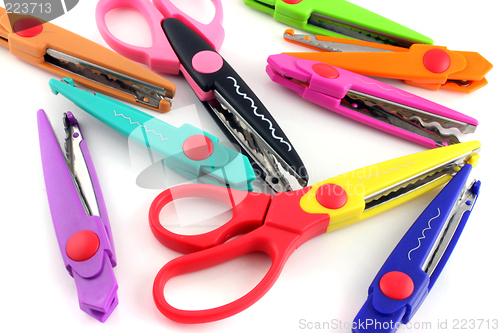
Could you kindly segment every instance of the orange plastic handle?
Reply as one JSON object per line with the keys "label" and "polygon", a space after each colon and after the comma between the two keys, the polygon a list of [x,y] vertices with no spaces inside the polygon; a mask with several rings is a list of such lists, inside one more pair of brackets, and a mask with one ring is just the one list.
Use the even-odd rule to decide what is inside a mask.
{"label": "orange plastic handle", "polygon": [[[47,22],[37,28],[39,30],[24,37],[14,31],[12,27],[19,21],[27,18],[26,16],[10,14],[6,16],[4,8],[0,8],[0,45],[8,47],[11,53],[19,58],[60,77],[70,77],[77,83],[111,96],[132,103],[137,104],[135,97],[129,94],[79,76],[46,62],[44,58],[47,49],[52,49],[136,79],[172,92],[171,96],[166,96],[172,98],[175,91],[175,85],[169,81],[136,63],[98,44],[58,26]],[[150,108],[156,111],[165,112],[170,111],[170,101],[162,100],[158,109]],[[138,105],[149,107],[142,103]]]}
{"label": "orange plastic handle", "polygon": [[[324,62],[362,75],[380,77],[404,80],[407,84],[437,91],[440,88],[469,93],[487,84],[485,76],[493,66],[479,54],[475,52],[450,51],[446,47],[423,44],[413,44],[409,49],[353,40],[320,36],[315,36],[319,40],[358,45],[387,50],[392,52],[301,52],[285,53],[298,58]],[[469,81],[469,85],[459,85],[454,81]]]}

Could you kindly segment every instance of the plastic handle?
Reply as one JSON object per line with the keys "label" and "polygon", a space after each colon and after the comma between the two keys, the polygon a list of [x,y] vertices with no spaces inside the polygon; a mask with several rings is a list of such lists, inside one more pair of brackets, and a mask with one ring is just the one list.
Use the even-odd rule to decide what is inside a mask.
{"label": "plastic handle", "polygon": [[[245,225],[244,220],[251,221],[249,217],[233,220],[243,214],[254,214],[253,210],[261,210],[260,214],[265,215],[265,221],[263,225],[245,235],[222,244],[177,258],[166,264],[158,273],[154,282],[153,295],[156,306],[165,316],[177,322],[186,323],[203,323],[223,319],[240,312],[255,303],[272,287],[281,272],[286,261],[296,248],[313,237],[326,232],[331,219],[325,214],[310,214],[301,209],[300,199],[309,192],[310,188],[288,193],[277,193],[271,201],[269,195],[229,190],[214,186],[197,184],[180,186],[175,188],[181,198],[194,194],[198,197],[210,198],[224,203],[231,202],[233,207],[233,219],[227,224],[235,227],[226,229],[218,229],[203,236],[184,236],[194,241],[198,240],[201,244],[185,244],[178,242],[183,236],[169,234],[166,238],[158,237],[158,231],[162,231],[158,221],[151,218],[157,216],[159,209],[172,200],[171,191],[159,196],[158,202],[154,202],[150,211],[150,223],[153,232],[162,243],[170,247],[173,245],[185,250],[195,250],[195,246],[207,247],[224,242],[230,237],[245,232],[238,226]],[[264,252],[273,260],[270,269],[257,286],[241,298],[219,307],[197,311],[176,309],[165,300],[164,289],[167,282],[173,277],[215,266],[252,252]],[[263,202],[255,204],[256,197]],[[227,197],[227,190],[231,195]]]}
{"label": "plastic handle", "polygon": [[[71,78],[60,81],[50,79],[49,84],[53,93],[64,95],[85,111],[125,136],[131,139],[161,155],[165,164],[171,169],[189,179],[218,185],[225,184],[231,188],[251,190],[255,174],[248,159],[234,150],[219,143],[219,139],[189,124],[185,124],[177,128],[135,108],[103,95],[97,93],[93,94],[75,87]],[[205,138],[206,146],[199,146],[200,142],[196,137]],[[201,155],[196,155],[196,151],[200,152],[201,147]],[[210,150],[205,148],[210,146],[214,149]]]}
{"label": "plastic handle", "polygon": [[[260,227],[263,223],[271,198],[269,194],[247,192],[245,191],[233,190],[223,187],[204,184],[189,184],[168,189],[159,194],[153,201],[150,207],[149,216],[149,220],[151,229],[156,238],[163,244],[169,248],[182,253],[189,253],[202,250],[213,247],[222,243],[233,237],[243,234]],[[159,217],[161,210],[169,203],[176,199],[192,197],[211,199],[218,201],[231,207],[233,215],[232,219],[220,227],[208,233],[197,235],[181,235],[173,233],[162,226]]]}
{"label": "plastic handle", "polygon": [[402,325],[402,319],[406,313],[406,308],[401,308],[390,314],[383,314],[376,310],[373,304],[373,293],[365,303],[356,317],[353,321],[353,326],[352,333],[392,333],[397,331]]}
{"label": "plastic handle", "polygon": [[155,5],[165,18],[169,17],[178,19],[188,26],[199,35],[205,39],[209,43],[210,43],[215,50],[219,51],[223,42],[225,34],[222,24],[223,18],[223,14],[222,5],[220,0],[211,0],[215,8],[215,14],[211,22],[207,24],[204,24],[192,18],[180,10],[174,5],[171,2],[163,0],[152,0]]}
{"label": "plastic handle", "polygon": [[[439,261],[435,269],[430,272],[423,270],[428,257],[435,254],[434,245],[443,242],[444,235],[440,232],[449,228],[448,222],[461,195],[465,195],[463,191],[472,168],[472,164],[466,164],[448,183],[422,213],[403,237],[388,258],[372,282],[369,288],[369,297],[354,320],[355,323],[365,323],[353,332],[394,332],[401,326],[408,323],[425,300],[452,252],[458,240],[470,214],[470,210],[466,211],[461,218],[442,257],[434,258]],[[476,182],[471,190],[476,196],[479,191],[480,183]],[[474,203],[466,203],[470,205]],[[379,327],[378,331],[375,327]]]}
{"label": "plastic handle", "polygon": [[276,121],[251,89],[228,63],[203,39],[181,21],[174,19],[165,19],[162,24],[164,30],[184,69],[193,80],[196,85],[193,89],[199,88],[205,92],[213,90],[218,92],[245,120],[272,148],[280,156],[290,165],[300,172],[303,179],[308,179],[307,172],[300,158],[292,144]]}
{"label": "plastic handle", "polygon": [[[260,299],[274,284],[282,270],[285,263],[295,248],[294,244],[301,236],[265,225],[248,234],[213,248],[179,257],[166,264],[158,273],[154,282],[153,295],[155,303],[160,312],[173,321],[192,324],[216,321],[232,316],[246,309]],[[178,309],[169,304],[165,299],[164,288],[167,282],[173,277],[212,267],[242,256],[249,253],[258,251],[268,254],[272,261],[272,265],[267,273],[257,286],[245,295],[232,302],[216,308],[196,311]],[[286,244],[289,246],[276,246],[279,239],[279,244]]]}
{"label": "plastic handle", "polygon": [[[146,65],[155,71],[173,74],[179,74],[179,62],[175,53],[172,49],[161,28],[161,23],[164,19],[163,15],[147,0],[136,0],[132,1],[122,0],[100,0],[97,5],[96,10],[96,18],[98,30],[105,41],[110,47],[118,53],[132,60]],[[119,8],[129,8],[138,11],[147,21],[151,35],[153,44],[151,47],[141,47],[128,44],[115,37],[109,30],[106,24],[105,17],[108,12]]]}

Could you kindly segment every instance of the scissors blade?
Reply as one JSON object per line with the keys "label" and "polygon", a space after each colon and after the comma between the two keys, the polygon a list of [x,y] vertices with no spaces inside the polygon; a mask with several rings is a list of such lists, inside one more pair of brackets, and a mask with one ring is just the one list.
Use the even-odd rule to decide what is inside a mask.
{"label": "scissors blade", "polygon": [[137,103],[160,110],[160,106],[164,103],[171,105],[174,94],[174,90],[168,90],[165,88],[130,76],[104,67],[82,59],[69,55],[53,49],[48,49],[44,58],[47,63],[60,68],[70,73],[78,75],[91,81],[111,88],[118,91],[134,96]]}
{"label": "scissors blade", "polygon": [[281,192],[290,191],[294,188],[307,186],[307,182],[303,181],[300,175],[288,164],[281,157],[245,120],[234,108],[229,105],[219,93],[215,91],[216,100],[208,102],[204,102],[205,107],[209,109],[210,113],[216,121],[224,126],[229,137],[232,137],[234,142],[244,149],[245,155],[249,156],[253,167],[258,170],[265,181],[275,192]]}
{"label": "scissors blade", "polygon": [[[295,34],[293,29],[288,29],[283,33],[283,38],[287,41],[307,47],[332,52],[394,52],[397,50],[392,50],[388,48],[383,48],[385,45],[377,43],[368,43],[365,45],[357,41],[348,39],[331,37],[316,35]],[[375,46],[366,46],[372,44]]]}
{"label": "scissors blade", "polygon": [[71,172],[68,168],[68,163],[64,156],[51,125],[44,111],[42,110],[38,112],[38,119],[39,135],[41,150],[42,163],[44,171],[45,182],[50,205],[57,206],[62,202],[65,209],[55,209],[53,212],[53,220],[66,221],[66,209],[88,215],[82,203],[81,197],[76,188],[74,178]]}
{"label": "scissors blade", "polygon": [[[452,251],[460,232],[461,224],[465,224],[468,217],[474,206],[479,194],[480,182],[474,180],[467,188],[465,182],[462,191],[458,197],[451,212],[447,216],[446,222],[442,226],[439,236],[432,249],[426,259],[422,267],[425,272],[431,277],[431,284],[429,288],[430,289],[441,271],[449,255],[448,253]],[[459,175],[457,174],[454,179]]]}
{"label": "scissors blade", "polygon": [[66,151],[67,161],[69,169],[74,179],[76,187],[87,215],[101,216],[94,188],[87,163],[87,159],[84,152],[81,147],[81,143],[83,142],[83,137],[76,119],[71,112],[69,112],[64,114],[63,119],[64,127],[66,134],[65,142],[64,146]]}
{"label": "scissors blade", "polygon": [[317,13],[312,13],[308,21],[309,24],[313,25],[344,36],[354,38],[362,41],[388,44],[407,48],[416,42],[405,38],[368,28],[352,23]]}
{"label": "scissors blade", "polygon": [[[250,133],[263,144],[260,148],[264,148],[271,158],[270,163],[266,163],[255,154],[247,154],[251,162],[264,167],[264,173],[260,176],[275,190],[281,192],[283,188],[290,189],[289,185],[282,181],[286,176],[275,177],[274,174],[281,173],[276,165],[283,160],[286,164],[285,170],[291,170],[301,187],[307,183],[308,179],[307,171],[298,154],[281,128],[262,103],[250,88],[236,72],[214,49],[192,30],[179,20],[170,18],[163,21],[162,25],[169,42],[180,60],[184,69],[184,74],[195,83],[194,90],[214,93],[214,97],[206,99],[217,114],[217,119],[222,119],[221,114],[228,110],[238,121],[237,126],[246,128],[245,132]],[[241,145],[243,152],[247,153],[254,148],[247,145],[248,139],[241,140],[238,136],[243,134],[242,130],[228,130],[224,121],[216,122],[225,133],[237,143]],[[274,155],[277,161],[272,161]]]}
{"label": "scissors blade", "polygon": [[[466,164],[470,164],[474,166],[477,162],[481,145],[477,140],[433,149],[383,162],[362,168],[334,177],[311,186],[311,195],[305,196],[300,204],[306,212],[315,214],[328,213],[331,219],[328,231],[332,231],[369,218],[410,200],[428,191],[446,183]],[[329,207],[330,194],[333,190],[334,198],[341,197],[342,194],[346,196],[346,203],[341,209]],[[321,204],[317,197],[325,197],[325,205]]]}
{"label": "scissors blade", "polygon": [[438,163],[418,173],[416,173],[398,182],[396,182],[377,191],[368,194],[365,198],[366,205],[365,212],[388,204],[392,201],[416,192],[432,183],[442,183],[454,175],[466,164],[471,163],[471,159],[479,153],[480,149],[477,142],[470,142],[454,145],[460,148],[469,146],[471,149],[467,151],[463,151],[457,155],[443,159]]}

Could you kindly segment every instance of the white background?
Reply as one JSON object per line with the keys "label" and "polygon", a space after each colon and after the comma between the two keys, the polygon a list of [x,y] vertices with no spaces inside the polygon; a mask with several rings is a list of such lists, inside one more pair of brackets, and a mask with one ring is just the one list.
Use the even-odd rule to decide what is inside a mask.
{"label": "white background", "polygon": [[[199,325],[177,324],[162,316],[154,305],[151,293],[153,279],[160,268],[178,254],[162,246],[149,230],[147,215],[150,203],[161,189],[144,189],[136,183],[142,161],[129,150],[128,140],[91,117],[63,97],[50,93],[48,82],[52,75],[12,56],[7,49],[0,49],[2,131],[0,131],[2,192],[2,219],[0,237],[2,268],[0,280],[0,327],[3,332],[35,332],[48,329],[52,332],[137,332],[285,332],[320,331],[303,329],[302,323],[351,322],[366,299],[368,285],[394,246],[435,195],[435,191],[391,211],[352,226],[315,238],[298,249],[290,259],[274,287],[257,303],[236,316],[214,323]],[[224,0],[223,5],[226,37],[220,52],[261,99],[279,123],[300,154],[310,173],[311,184],[344,172],[389,159],[426,150],[421,146],[393,137],[344,118],[301,99],[290,91],[270,81],[264,70],[267,56],[281,52],[305,50],[282,40],[282,34],[287,27],[265,14],[245,6],[241,0]],[[119,305],[106,323],[102,324],[79,310],[74,282],[65,269],[59,253],[50,215],[41,166],[35,113],[41,108],[45,109],[58,135],[62,138],[62,112],[72,111],[80,122],[95,164],[106,201],[114,235],[118,264],[114,271],[119,284]],[[480,124],[475,134],[467,136],[466,140],[478,139],[482,142],[481,158],[472,175],[483,182],[482,191],[470,220],[447,266],[425,302],[413,319],[414,324],[430,322],[432,330],[405,329],[409,332],[452,332],[453,320],[490,320],[500,320],[498,277],[499,229],[498,208],[497,139],[500,123],[498,101],[500,79],[495,68],[487,75],[490,85],[469,95],[443,91],[434,92],[412,87],[390,80],[386,82],[477,118]],[[387,0],[378,1],[356,0],[356,4],[381,14],[434,39],[435,45],[443,45],[452,50],[477,51],[494,64],[500,64],[498,53],[498,7],[493,0],[462,1],[434,0],[407,1]],[[197,274],[206,287],[194,288],[190,277],[176,279],[168,291],[174,294],[172,301],[180,306],[219,305],[248,291],[265,272],[266,259],[259,255],[251,255],[240,261]],[[167,75],[178,86],[172,112],[164,115],[146,111],[178,126],[184,122],[193,123],[224,140],[224,136],[206,113],[182,76]],[[52,22],[105,46],[96,28],[94,13],[97,0],[82,1],[70,12]],[[131,41],[143,39],[144,27],[127,29],[126,24],[136,22],[137,16],[133,16],[116,27]],[[182,8],[209,8],[202,13],[211,13],[209,0],[177,1]],[[461,331],[487,332],[486,322],[481,329],[472,329],[470,321]],[[173,173],[157,187],[172,185]],[[438,322],[447,323],[448,330],[437,328]],[[335,330],[330,325],[330,331],[349,332],[348,328]]]}

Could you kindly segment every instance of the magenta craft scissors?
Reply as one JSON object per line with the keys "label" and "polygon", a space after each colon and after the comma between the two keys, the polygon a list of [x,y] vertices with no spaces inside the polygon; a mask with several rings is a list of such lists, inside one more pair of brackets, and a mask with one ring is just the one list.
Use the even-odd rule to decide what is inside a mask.
{"label": "magenta craft scissors", "polygon": [[[173,187],[159,194],[152,203],[149,212],[149,223],[155,237],[165,246],[176,251],[187,254],[173,259],[160,269],[153,284],[153,298],[160,312],[173,321],[192,324],[210,322],[223,319],[241,312],[259,300],[276,282],[287,260],[299,246],[316,236],[363,220],[397,206],[447,182],[466,164],[474,165],[477,161],[480,142],[462,143],[434,149],[380,163],[343,174],[296,191],[277,193],[273,197],[266,193],[246,192],[208,184],[190,184]],[[199,310],[186,310],[177,308],[169,304],[165,296],[165,286],[170,279],[221,264],[252,252],[264,252],[271,258],[272,264],[265,276],[253,289],[239,299],[218,307]],[[162,225],[159,215],[164,206],[176,200],[190,197],[210,199],[227,205],[232,211],[232,219],[220,227],[205,234],[185,235],[171,232]]]}
{"label": "magenta craft scissors", "polygon": [[[246,155],[261,178],[276,192],[288,191],[306,186],[308,181],[307,171],[300,157],[286,135],[263,104],[238,74],[218,53],[224,37],[224,31],[222,25],[222,6],[220,0],[211,0],[215,7],[215,16],[209,24],[200,23],[182,12],[167,0],[99,0],[96,10],[97,26],[103,38],[113,50],[130,59],[145,64],[155,71],[173,74],[182,73],[205,108],[230,140],[241,147],[242,153]],[[112,35],[105,23],[105,15],[116,8],[130,8],[139,12],[147,21],[151,32],[153,45],[149,47],[140,47],[127,44]]]}

